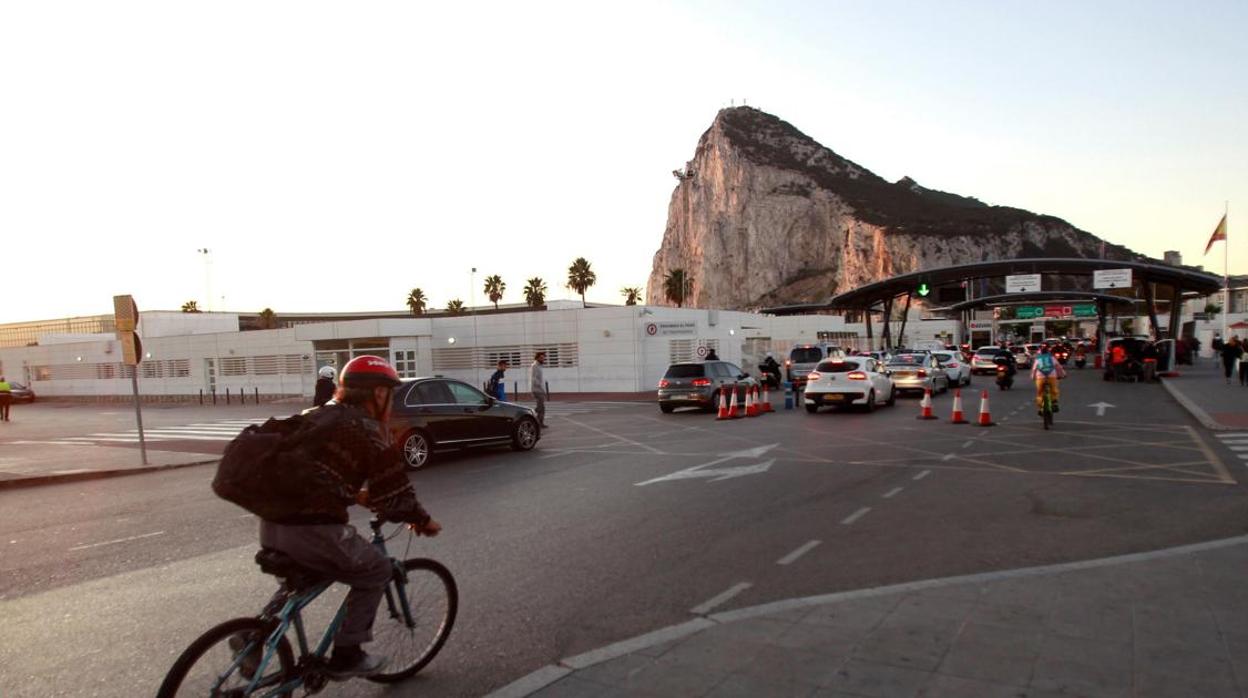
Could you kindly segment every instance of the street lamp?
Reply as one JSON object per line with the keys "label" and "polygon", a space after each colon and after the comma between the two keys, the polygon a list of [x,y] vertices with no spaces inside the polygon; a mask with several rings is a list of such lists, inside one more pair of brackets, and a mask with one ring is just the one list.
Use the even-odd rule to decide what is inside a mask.
{"label": "street lamp", "polygon": [[206,290],[205,301],[208,307],[204,309],[211,312],[211,301],[212,297],[211,286],[211,269],[210,250],[207,248],[197,248],[197,252],[203,255],[205,266],[205,278]]}

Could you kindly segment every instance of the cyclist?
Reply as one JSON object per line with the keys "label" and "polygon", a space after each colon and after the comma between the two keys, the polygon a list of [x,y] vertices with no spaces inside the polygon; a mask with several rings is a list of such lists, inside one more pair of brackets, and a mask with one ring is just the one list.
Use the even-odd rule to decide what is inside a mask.
{"label": "cyclist", "polygon": [[299,504],[300,514],[278,521],[261,520],[260,545],[282,552],[302,566],[350,586],[345,619],[335,638],[335,646],[326,671],[334,679],[373,675],[383,668],[387,658],[367,655],[360,645],[371,640],[372,623],[393,570],[391,561],[349,524],[348,507],[355,502],[366,503],[388,521],[407,522],[416,533],[435,537],[442,527],[424,511],[406,475],[401,452],[393,445],[387,423],[391,414],[393,388],[401,384],[396,372],[385,360],[375,356],[357,356],[344,366],[333,401],[304,413],[316,424],[333,423],[315,450],[316,472],[309,473],[304,500]]}
{"label": "cyclist", "polygon": [[1046,385],[1049,386],[1051,410],[1054,413],[1058,412],[1058,380],[1065,377],[1065,372],[1063,368],[1053,355],[1050,347],[1046,344],[1042,344],[1031,369],[1031,376],[1036,386],[1036,402],[1038,414],[1043,414],[1043,392]]}

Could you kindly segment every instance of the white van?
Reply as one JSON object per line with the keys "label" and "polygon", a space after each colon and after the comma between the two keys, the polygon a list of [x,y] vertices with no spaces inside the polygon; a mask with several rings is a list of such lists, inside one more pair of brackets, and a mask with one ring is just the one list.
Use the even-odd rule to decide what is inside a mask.
{"label": "white van", "polygon": [[794,345],[791,349],[788,357],[785,362],[786,376],[787,380],[792,382],[794,389],[802,389],[806,382],[807,376],[815,367],[818,363],[828,358],[844,358],[847,354],[841,346],[828,343],[819,343]]}

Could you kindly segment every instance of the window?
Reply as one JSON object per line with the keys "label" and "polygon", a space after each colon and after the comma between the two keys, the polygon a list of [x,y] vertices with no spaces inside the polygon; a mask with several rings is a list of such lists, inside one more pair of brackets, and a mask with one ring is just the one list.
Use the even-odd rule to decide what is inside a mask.
{"label": "window", "polygon": [[242,376],[247,374],[247,363],[245,358],[239,357],[220,358],[220,374],[223,376]]}
{"label": "window", "polygon": [[401,378],[408,378],[417,377],[416,350],[397,350],[393,352],[393,362],[395,370]]}
{"label": "window", "polygon": [[830,361],[824,361],[817,366],[816,370],[821,373],[847,373],[856,370],[860,368],[859,364],[855,361],[834,360]]}
{"label": "window", "polygon": [[486,399],[484,394],[465,384],[449,380],[446,384],[454,398],[455,403],[463,405],[480,405],[485,403]]}
{"label": "window", "polygon": [[[453,404],[455,401],[444,381],[439,381],[435,380],[420,383],[413,392],[417,404],[428,405],[436,405]],[[412,402],[409,396],[409,404]]]}
{"label": "window", "polygon": [[808,363],[815,363],[824,358],[822,349],[815,347],[796,347],[791,350],[790,359],[793,363],[803,364]]}
{"label": "window", "polygon": [[724,363],[723,368],[729,372],[729,377],[735,379],[744,373],[741,368],[733,364],[729,363]]}
{"label": "window", "polygon": [[688,378],[703,377],[705,374],[705,366],[696,364],[678,364],[669,367],[665,375],[666,378]]}

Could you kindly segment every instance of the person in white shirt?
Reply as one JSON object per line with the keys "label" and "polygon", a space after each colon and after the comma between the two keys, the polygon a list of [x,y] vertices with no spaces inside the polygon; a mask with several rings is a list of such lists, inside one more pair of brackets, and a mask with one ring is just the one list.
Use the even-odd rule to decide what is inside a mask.
{"label": "person in white shirt", "polygon": [[548,428],[545,419],[545,404],[548,398],[544,379],[543,368],[546,358],[545,352],[540,351],[535,354],[534,360],[530,367],[529,376],[531,392],[536,403],[536,412],[538,420],[542,428]]}

